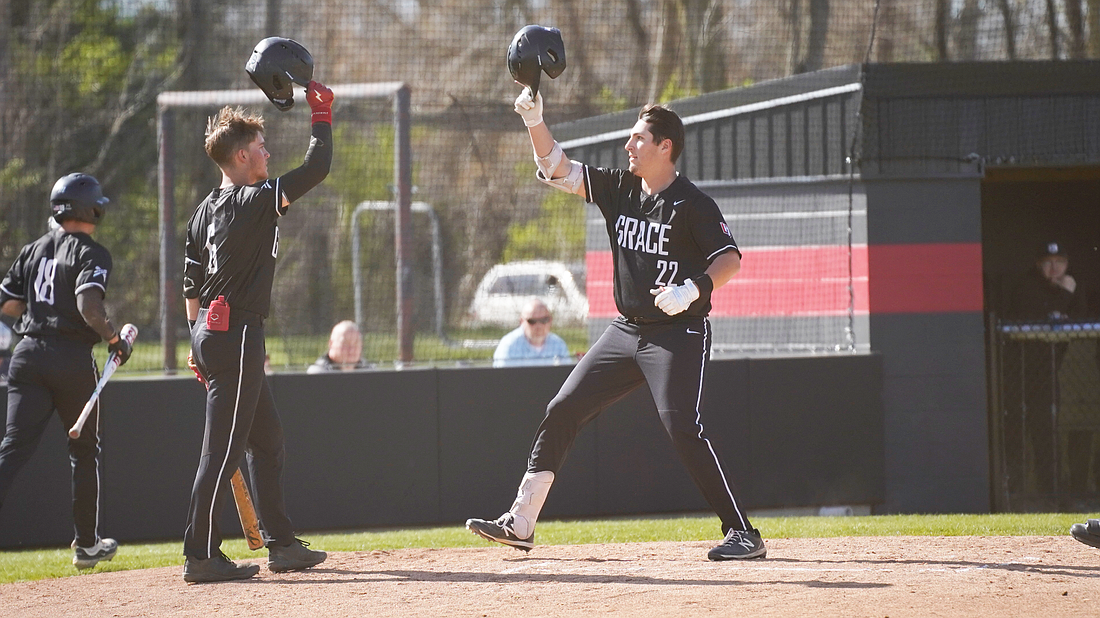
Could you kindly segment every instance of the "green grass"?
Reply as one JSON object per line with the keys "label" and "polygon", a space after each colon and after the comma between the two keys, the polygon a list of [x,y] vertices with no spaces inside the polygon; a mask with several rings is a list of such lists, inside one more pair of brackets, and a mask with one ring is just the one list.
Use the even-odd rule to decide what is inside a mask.
{"label": "green grass", "polygon": [[[1048,514],[949,515],[902,515],[855,517],[760,517],[752,520],[766,538],[813,538],[851,536],[1065,536],[1072,523],[1086,520],[1087,514],[1056,513]],[[578,521],[540,521],[538,541],[542,545],[668,541],[716,541],[719,537],[719,521],[711,515],[647,519],[636,518]],[[315,548],[336,552],[426,548],[485,547],[488,543],[458,526],[446,527],[337,533],[304,534]],[[78,574],[71,563],[72,551],[67,547],[0,552],[0,583],[70,576]],[[102,563],[88,573],[183,565],[181,542],[123,544],[113,561]],[[250,552],[242,539],[232,539],[223,543],[223,551],[233,559],[267,558],[265,551]]]}

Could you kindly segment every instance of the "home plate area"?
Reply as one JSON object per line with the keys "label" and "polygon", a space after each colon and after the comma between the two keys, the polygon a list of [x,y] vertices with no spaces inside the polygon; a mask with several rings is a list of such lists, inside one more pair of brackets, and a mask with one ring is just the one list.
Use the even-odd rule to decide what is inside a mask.
{"label": "home plate area", "polygon": [[187,586],[178,567],[106,573],[0,586],[4,615],[56,617],[60,607],[67,616],[472,616],[514,618],[605,615],[655,616],[1039,616],[1044,617],[1098,615],[1100,604],[1100,552],[1065,537],[853,537],[809,539],[767,539],[768,558],[748,561],[710,562],[705,558],[711,542],[679,542],[537,546],[529,555],[504,546],[458,549],[412,549],[331,554],[328,561],[315,570],[275,575],[265,569],[252,581]]}

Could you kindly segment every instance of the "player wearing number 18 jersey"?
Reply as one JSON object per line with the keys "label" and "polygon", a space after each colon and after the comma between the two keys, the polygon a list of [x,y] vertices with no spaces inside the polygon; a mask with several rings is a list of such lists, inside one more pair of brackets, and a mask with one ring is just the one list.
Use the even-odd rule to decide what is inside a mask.
{"label": "player wearing number 18 jersey", "polygon": [[316,82],[310,82],[306,95],[313,111],[310,147],[301,166],[276,179],[268,179],[262,117],[226,107],[207,124],[206,152],[222,171],[223,180],[197,208],[188,223],[185,259],[184,293],[191,332],[191,367],[207,386],[206,425],[200,461],[193,487],[184,540],[185,567],[183,577],[188,583],[250,578],[260,570],[256,564],[236,565],[223,554],[217,520],[232,477],[246,454],[262,536],[269,551],[268,566],[274,573],[311,567],[326,559],[326,553],[307,549],[295,535],[284,505],[282,479],[284,456],[283,430],[264,370],[266,351],[263,324],[268,313],[279,242],[278,219],[288,213],[289,205],[321,182],[329,172],[332,157],[331,90]]}
{"label": "player wearing number 18 jersey", "polygon": [[535,523],[555,477],[578,431],[611,404],[645,383],[649,388],[661,419],[691,477],[720,518],[725,539],[707,554],[712,561],[765,557],[766,546],[739,505],[720,458],[703,429],[700,412],[706,363],[710,357],[711,334],[708,316],[711,292],[739,272],[741,255],[715,202],[675,171],[675,162],[684,144],[684,128],[677,114],[659,105],[643,108],[626,144],[630,164],[628,171],[594,168],[567,159],[542,120],[542,100],[526,87],[516,102],[516,110],[523,118],[533,144],[539,179],[556,188],[580,195],[598,206],[605,219],[613,257],[615,303],[620,314],[577,365],[550,404],[535,437],[526,471],[511,509],[495,521],[469,519],[466,527],[483,537],[525,550],[532,549]]}
{"label": "player wearing number 18 jersey", "polygon": [[[56,181],[50,199],[56,228],[24,247],[0,285],[0,309],[6,315],[19,318],[14,331],[23,336],[12,355],[8,387],[6,432],[0,445],[0,504],[4,499],[16,474],[33,453],[55,408],[66,429],[74,424],[99,381],[92,347],[103,338],[124,364],[131,354],[131,347],[109,320],[103,303],[113,262],[108,250],[91,238],[109,203],[95,177],[75,172]],[[103,560],[111,560],[117,551],[117,541],[100,537],[101,457],[98,399],[78,437],[67,440],[72,469],[72,505],[75,527],[73,564],[79,569],[91,568]]]}

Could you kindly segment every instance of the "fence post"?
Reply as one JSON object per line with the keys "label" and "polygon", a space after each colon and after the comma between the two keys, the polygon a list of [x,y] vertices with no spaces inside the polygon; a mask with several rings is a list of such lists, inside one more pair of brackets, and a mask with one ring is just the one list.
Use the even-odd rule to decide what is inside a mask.
{"label": "fence post", "polygon": [[395,92],[394,103],[395,150],[395,190],[396,206],[395,227],[397,330],[399,349],[399,364],[413,361],[413,300],[411,246],[411,188],[410,89],[406,83]]}
{"label": "fence post", "polygon": [[161,291],[160,308],[164,371],[169,374],[174,373],[177,368],[176,349],[176,310],[181,301],[177,286],[176,266],[181,258],[176,252],[174,187],[174,161],[172,140],[174,133],[173,113],[171,109],[158,105],[157,121],[159,157],[158,170],[160,258],[160,284]]}

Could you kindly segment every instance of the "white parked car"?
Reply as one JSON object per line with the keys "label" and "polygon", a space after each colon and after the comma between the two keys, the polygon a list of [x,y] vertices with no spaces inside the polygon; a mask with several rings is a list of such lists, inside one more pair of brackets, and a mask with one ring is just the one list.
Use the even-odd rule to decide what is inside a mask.
{"label": "white parked car", "polygon": [[519,324],[520,314],[525,303],[532,297],[539,297],[546,303],[554,318],[555,324],[574,323],[583,323],[588,313],[588,303],[586,295],[565,263],[552,261],[535,260],[514,262],[493,266],[483,278],[476,289],[469,311],[470,321],[475,324],[491,324],[514,327]]}

